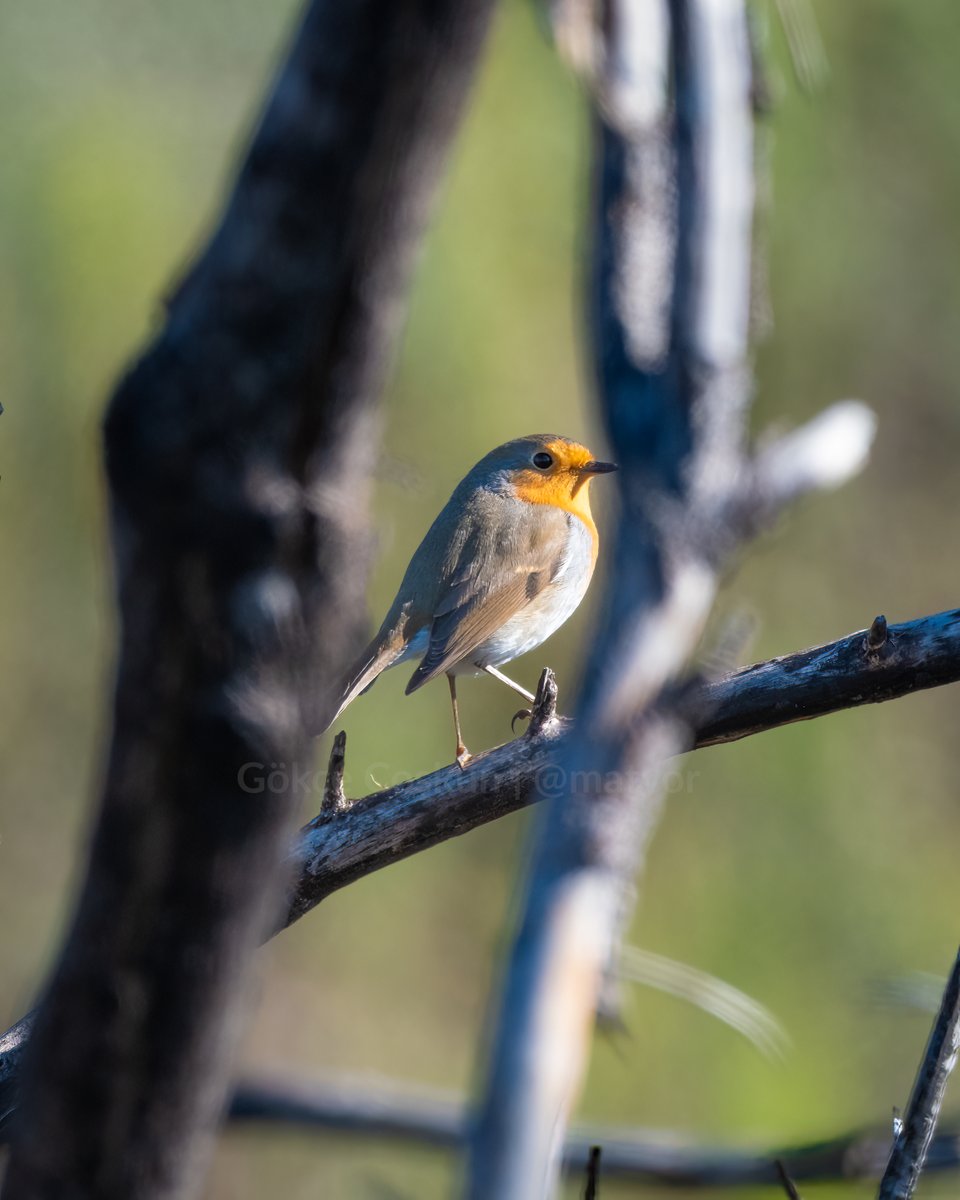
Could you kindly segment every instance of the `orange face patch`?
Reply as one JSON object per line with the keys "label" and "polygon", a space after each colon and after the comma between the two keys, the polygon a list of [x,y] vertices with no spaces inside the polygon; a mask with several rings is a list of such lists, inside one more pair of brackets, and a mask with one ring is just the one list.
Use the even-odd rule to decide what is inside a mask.
{"label": "orange face patch", "polygon": [[589,484],[593,476],[582,469],[595,457],[584,445],[563,440],[544,443],[542,449],[553,457],[553,465],[543,471],[532,466],[519,469],[514,473],[513,482],[517,497],[530,503],[553,505],[571,513],[583,520],[596,538],[596,529],[589,504]]}

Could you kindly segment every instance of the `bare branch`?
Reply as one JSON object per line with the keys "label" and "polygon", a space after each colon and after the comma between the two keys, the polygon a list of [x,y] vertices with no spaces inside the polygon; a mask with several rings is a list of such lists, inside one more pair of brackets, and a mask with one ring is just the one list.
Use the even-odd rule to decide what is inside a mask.
{"label": "bare branch", "polygon": [[[284,925],[293,923],[333,892],[366,875],[534,803],[553,787],[566,787],[558,763],[571,728],[571,721],[555,717],[539,731],[475,756],[466,772],[456,765],[363,798],[335,816],[321,813],[303,829],[292,855],[298,877]],[[887,627],[882,647],[869,651],[869,631],[861,630],[835,642],[750,666],[703,686],[689,701],[689,717],[698,747],[720,744],[860,705],[885,701],[960,680],[960,609]],[[0,1132],[4,1113],[13,1109],[23,1052],[34,1015],[30,1013],[0,1038]]]}
{"label": "bare branch", "polygon": [[0,1037],[0,1141],[5,1140],[11,1119],[19,1103],[20,1075],[25,1048],[36,1019],[36,1010],[28,1013]]}
{"label": "bare branch", "polygon": [[586,1183],[584,1194],[584,1200],[597,1200],[601,1167],[602,1149],[601,1145],[593,1145],[590,1149],[587,1162]]}
{"label": "bare branch", "polygon": [[775,1166],[783,1189],[789,1200],[802,1200],[800,1195],[792,1179],[788,1173],[781,1159],[777,1158],[775,1162]]}
{"label": "bare branch", "polygon": [[[296,855],[301,871],[287,923],[294,921],[332,892],[373,871],[567,788],[572,778],[562,764],[571,732],[571,721],[559,719],[540,732],[476,755],[466,772],[454,765],[355,801],[349,811],[332,820],[321,815],[303,829]],[[693,746],[701,747],[730,742],[761,732],[868,703],[884,701],[960,680],[960,609],[889,627],[886,642],[878,653],[865,653],[863,629],[832,643],[750,666],[695,689],[684,701],[684,719],[694,730]],[[586,786],[590,772],[579,777]]]}
{"label": "bare branch", "polygon": [[944,989],[939,1011],[929,1038],[907,1109],[879,1189],[879,1200],[910,1200],[924,1168],[930,1145],[933,1139],[949,1076],[955,1066],[960,1045],[960,953],[959,951]]}
{"label": "bare branch", "polygon": [[746,667],[718,681],[705,684],[693,708],[701,706],[700,716],[691,716],[697,731],[696,746],[705,746],[731,741],[796,721],[806,720],[868,703],[877,703],[960,680],[960,610],[950,610],[913,621],[886,627],[883,643],[874,650],[868,644],[868,631],[859,631],[832,643]]}
{"label": "bare branch", "polygon": [[252,758],[292,763],[307,756],[310,707],[326,705],[357,631],[365,582],[366,491],[376,444],[376,400],[388,363],[412,260],[487,25],[493,0],[316,0],[308,7],[213,239],[170,300],[165,329],[118,388],[107,412],[105,443],[122,631],[104,794],[77,914],[30,1039],[23,1098],[2,1193],[7,1200],[67,1194],[124,1200],[179,1196],[197,1189],[225,1096],[230,1056],[244,1011],[250,959],[281,905],[298,798],[293,788],[264,797],[242,788],[240,771]]}
{"label": "bare branch", "polygon": [[[783,1164],[792,1180],[807,1183],[879,1178],[888,1152],[888,1137],[875,1130],[863,1130],[802,1145],[748,1148],[697,1145],[670,1131],[594,1126],[574,1128],[563,1148],[563,1165],[568,1174],[581,1176],[592,1146],[602,1146],[603,1178],[708,1188],[775,1185],[781,1178],[777,1163]],[[401,1083],[377,1077],[336,1077],[308,1080],[263,1076],[241,1082],[228,1110],[232,1123],[297,1126],[365,1139],[386,1139],[456,1152],[465,1145],[470,1116],[463,1098],[447,1091]],[[928,1166],[939,1170],[955,1170],[960,1164],[960,1138],[955,1131],[940,1133],[934,1140]]]}
{"label": "bare branch", "polygon": [[[665,3],[612,1],[605,11],[603,61],[607,85],[600,100],[594,339],[602,407],[621,469],[621,512],[608,588],[577,706],[577,719],[559,757],[561,779],[537,825],[523,908],[493,1026],[492,1044],[470,1152],[466,1193],[472,1200],[533,1200],[554,1194],[563,1132],[581,1085],[606,965],[615,959],[632,903],[630,889],[660,815],[667,761],[692,745],[695,726],[680,683],[712,605],[722,568],[756,526],[803,492],[837,485],[863,465],[874,421],[863,405],[841,404],[750,460],[746,453],[745,414],[750,391],[748,354],[754,181],[751,94],[751,53],[744,0],[675,0]],[[674,112],[665,89],[673,67]],[[585,12],[569,5],[561,16]]]}
{"label": "bare branch", "polygon": [[774,440],[761,449],[753,463],[752,476],[745,490],[744,500],[754,521],[768,521],[796,500],[812,492],[837,488],[857,474],[866,463],[876,429],[876,419],[873,411],[859,401],[847,400],[833,405],[799,428]]}

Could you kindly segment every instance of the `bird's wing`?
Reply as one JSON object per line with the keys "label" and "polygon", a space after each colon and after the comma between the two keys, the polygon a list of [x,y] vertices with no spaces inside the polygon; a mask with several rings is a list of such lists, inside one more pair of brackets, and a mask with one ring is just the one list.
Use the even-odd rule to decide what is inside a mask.
{"label": "bird's wing", "polygon": [[405,690],[408,694],[470,656],[502,626],[537,597],[556,578],[568,548],[569,528],[565,513],[545,506],[534,522],[521,510],[518,519],[499,526],[494,536],[469,539],[462,551],[457,570],[452,573],[435,606],[427,651]]}

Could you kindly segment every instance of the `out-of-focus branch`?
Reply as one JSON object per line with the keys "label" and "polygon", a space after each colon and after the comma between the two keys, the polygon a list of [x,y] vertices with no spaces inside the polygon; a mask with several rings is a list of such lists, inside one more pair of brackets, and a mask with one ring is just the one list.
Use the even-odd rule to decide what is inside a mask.
{"label": "out-of-focus branch", "polygon": [[[558,772],[559,760],[571,730],[571,721],[555,717],[531,737],[525,736],[474,757],[467,772],[456,765],[367,796],[342,809],[339,794],[340,751],[335,743],[333,780],[338,812],[322,812],[302,830],[292,853],[297,878],[284,924],[293,923],[333,892],[384,867],[534,803],[553,787],[568,786]],[[749,666],[693,690],[687,698],[696,747],[722,744],[786,725],[869,703],[886,701],[960,680],[960,610],[953,610],[890,627],[879,617],[870,627],[828,644]],[[29,1014],[0,1037],[0,1132],[4,1127],[4,1115],[15,1108],[21,1061],[34,1014]]]}
{"label": "out-of-focus branch", "polygon": [[610,966],[618,981],[626,981],[657,989],[690,1003],[719,1020],[751,1042],[759,1052],[768,1058],[784,1059],[790,1040],[786,1032],[771,1011],[750,996],[726,981],[692,966],[635,946],[624,946],[618,960]]}
{"label": "out-of-focus branch", "polygon": [[28,1039],[32,1031],[36,1018],[36,1010],[28,1013],[0,1037],[0,1140],[5,1140],[11,1120],[19,1102],[20,1080],[23,1059]]}
{"label": "out-of-focus branch", "polygon": [[[602,1146],[602,1178],[706,1188],[776,1184],[778,1159],[784,1164],[792,1179],[803,1183],[876,1179],[882,1172],[888,1149],[887,1136],[869,1129],[806,1144],[754,1149],[696,1145],[674,1132],[593,1126],[573,1129],[563,1148],[563,1166],[570,1173],[581,1175],[592,1145]],[[228,1114],[235,1124],[257,1123],[288,1128],[298,1126],[361,1138],[392,1139],[402,1143],[458,1151],[468,1137],[468,1113],[463,1098],[444,1091],[378,1079],[334,1078],[325,1081],[267,1077],[242,1081],[234,1095]],[[956,1132],[944,1132],[933,1140],[927,1169],[945,1170],[960,1167],[960,1138]]]}
{"label": "out-of-focus branch", "polygon": [[908,1106],[896,1138],[879,1190],[879,1200],[910,1200],[924,1168],[933,1139],[949,1076],[956,1064],[960,1043],[960,953],[958,953],[944,990],[939,1011],[934,1023],[917,1076]]}
{"label": "out-of-focus branch", "polygon": [[[772,449],[752,460],[745,452],[745,415],[751,386],[748,358],[753,200],[751,56],[744,0],[612,0],[605,11],[603,67],[616,78],[600,89],[595,248],[594,341],[601,404],[621,472],[621,512],[598,632],[588,657],[575,724],[560,759],[564,787],[550,797],[538,823],[522,912],[499,1001],[469,1159],[466,1193],[472,1200],[534,1200],[554,1194],[565,1129],[582,1082],[602,980],[629,918],[631,886],[661,812],[667,762],[696,739],[680,681],[712,606],[722,569],[752,531],[802,491],[836,485],[861,467],[873,433],[873,418],[862,405],[845,405],[791,438],[780,458]],[[666,89],[674,81],[673,106]]]}
{"label": "out-of-focus branch", "polygon": [[90,861],[75,920],[30,1038],[24,1087],[3,1194],[7,1200],[66,1195],[118,1200],[179,1196],[196,1191],[225,1096],[230,1055],[244,1010],[250,957],[276,918],[285,891],[297,793],[252,795],[241,787],[240,769],[253,758],[293,763],[307,756],[313,705],[324,708],[352,645],[364,600],[366,492],[376,444],[375,400],[387,367],[411,263],[487,25],[493,0],[312,0],[264,112],[219,227],[170,302],[165,329],[119,387],[107,413],[105,444],[122,629],[110,750]]}

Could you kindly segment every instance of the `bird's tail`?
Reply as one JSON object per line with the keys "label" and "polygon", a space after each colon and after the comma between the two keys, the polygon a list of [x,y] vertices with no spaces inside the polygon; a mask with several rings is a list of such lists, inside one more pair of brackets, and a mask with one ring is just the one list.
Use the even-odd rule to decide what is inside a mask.
{"label": "bird's tail", "polygon": [[401,657],[405,648],[403,639],[395,636],[384,638],[381,632],[367,647],[354,663],[345,678],[335,710],[319,732],[329,728],[354,699],[372,685],[383,671],[394,665]]}

